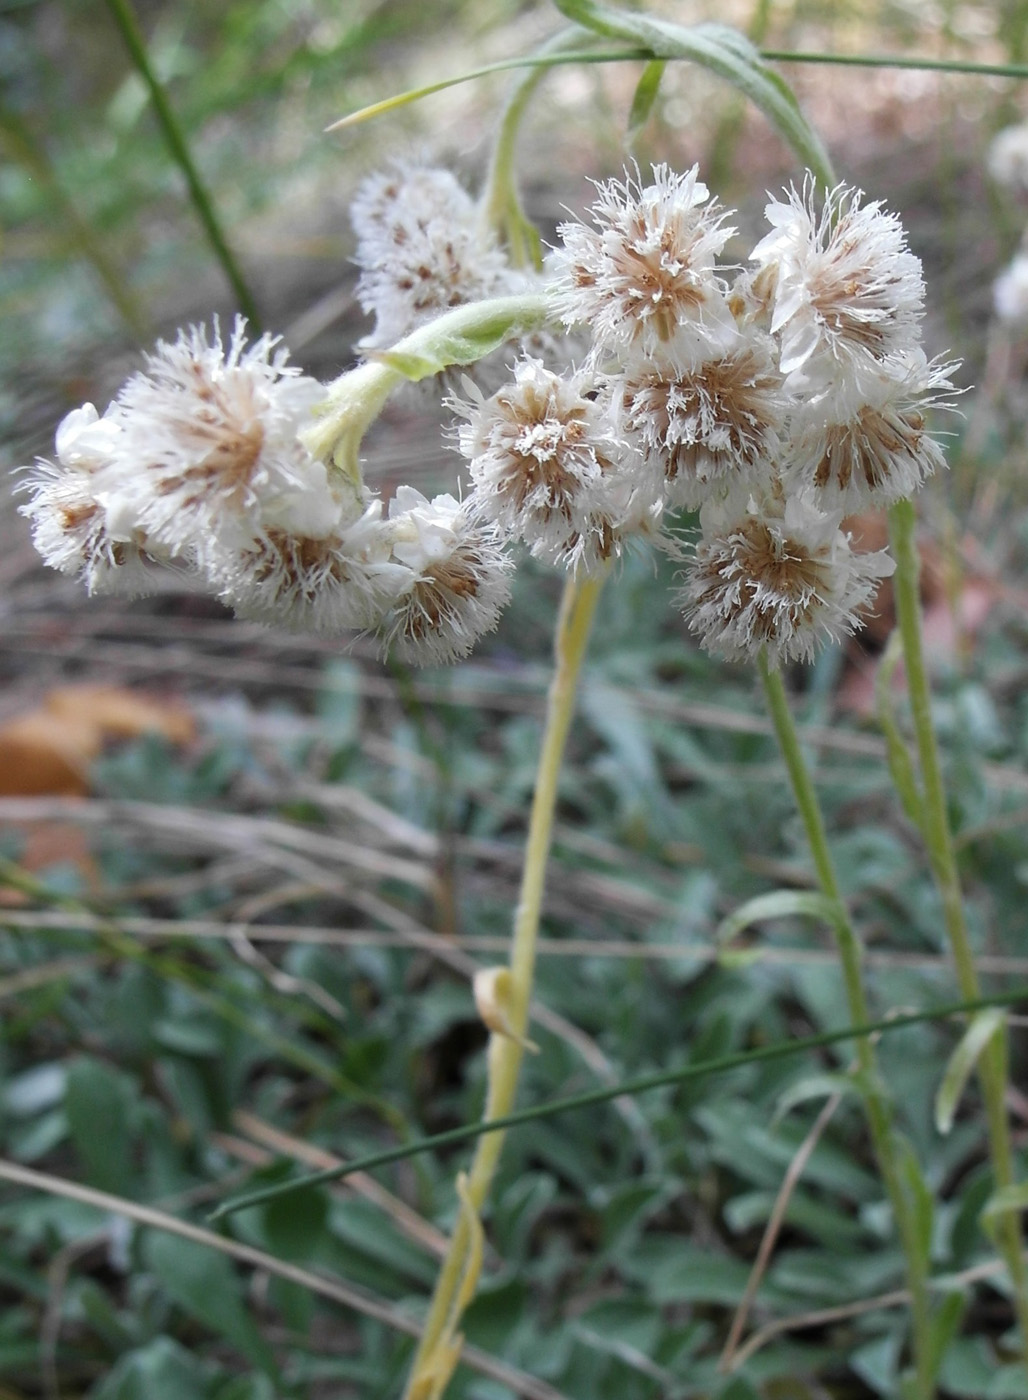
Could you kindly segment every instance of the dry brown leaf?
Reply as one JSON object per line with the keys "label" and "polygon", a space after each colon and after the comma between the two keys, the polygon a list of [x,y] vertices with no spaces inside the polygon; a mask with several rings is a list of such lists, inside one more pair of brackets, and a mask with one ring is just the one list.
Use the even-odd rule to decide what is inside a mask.
{"label": "dry brown leaf", "polygon": [[183,705],[159,700],[115,687],[84,684],[57,688],[45,694],[39,707],[0,726],[0,796],[83,795],[88,791],[89,766],[102,750],[104,740],[135,737],[147,732],[158,732],[174,743],[188,743],[196,733],[193,717]]}
{"label": "dry brown leaf", "polygon": [[181,703],[165,701],[117,687],[83,684],[52,689],[44,698],[43,707],[52,714],[78,719],[85,716],[96,726],[105,738],[130,738],[148,732],[160,733],[172,743],[183,744],[190,742],[195,736],[195,724],[191,712]]}
{"label": "dry brown leaf", "polygon": [[0,728],[0,796],[83,795],[88,791],[88,765],[101,751],[102,736],[98,728],[87,719],[54,715],[41,710],[11,719]]}

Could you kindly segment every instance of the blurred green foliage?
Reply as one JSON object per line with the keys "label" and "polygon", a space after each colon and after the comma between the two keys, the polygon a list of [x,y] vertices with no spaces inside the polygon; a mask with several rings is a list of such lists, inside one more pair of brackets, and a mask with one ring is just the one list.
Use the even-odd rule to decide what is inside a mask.
{"label": "blurred green foliage", "polygon": [[[310,1144],[351,1155],[473,1118],[483,1094],[482,1036],[466,980],[409,948],[260,943],[271,964],[248,964],[229,939],[140,940],[128,958],[84,931],[16,927],[0,935],[0,982],[72,955],[82,963],[8,999],[2,1050],[4,1152],[14,1159],[198,1218],[238,1176],[241,1109]],[[748,957],[706,955],[716,922],[750,893],[808,879],[802,836],[748,676],[695,655],[654,599],[669,583],[665,566],[634,560],[605,598],[565,777],[544,936],[681,946],[676,957],[543,954],[538,999],[583,1030],[618,1078],[845,1023],[841,983],[818,925],[786,918],[751,933]],[[608,1105],[510,1134],[488,1223],[495,1256],[467,1321],[468,1340],[545,1379],[573,1400],[669,1397],[896,1394],[903,1312],[886,1308],[768,1342],[733,1380],[718,1376],[717,1357],[785,1171],[849,1060],[844,1050],[646,1094],[628,1114]],[[125,747],[96,770],[100,795],[198,812],[199,836],[175,855],[131,836],[131,808],[99,841],[100,902],[68,868],[46,877],[112,916],[223,917],[268,893],[270,917],[295,926],[368,926],[361,878],[350,895],[288,887],[259,845],[247,875],[220,864],[211,822],[238,810],[357,840],[333,810],[331,792],[356,790],[454,848],[440,904],[399,876],[378,883],[380,931],[397,919],[432,928],[452,908],[459,934],[507,934],[525,802],[534,770],[540,671],[506,650],[552,602],[553,580],[532,570],[488,661],[428,680],[481,697],[412,711],[401,695],[360,700],[366,664],[348,660],[327,672],[316,732],[279,707],[283,738],[246,740],[246,710],[185,763],[155,739]],[[278,1280],[264,1291],[221,1256],[68,1202],[11,1190],[0,1208],[0,1290],[5,1296],[0,1381],[26,1395],[49,1366],[68,1395],[395,1396],[409,1343],[375,1322],[334,1319],[330,1305]],[[757,1297],[758,1320],[844,1304],[897,1288],[903,1271],[854,1094],[844,1094],[790,1199],[783,1233]],[[840,740],[818,763],[843,878],[870,948],[908,955],[909,965],[872,968],[873,1008],[923,1004],[950,994],[933,891],[916,844],[891,807],[884,764],[854,759]],[[1028,743],[1021,696],[984,702],[982,675],[946,677],[939,713],[972,715],[952,748],[951,773],[975,920],[991,953],[1019,954],[1027,844],[1023,827],[985,833],[1025,799],[989,779],[986,763],[1023,771]],[[957,1030],[922,1025],[882,1040],[880,1060],[900,1129],[912,1141],[938,1199],[931,1245],[935,1273],[957,1274],[990,1256],[976,1219],[989,1188],[971,1092],[945,1139],[932,1126],[932,1104]],[[321,1191],[232,1217],[230,1234],[409,1307],[430,1288],[434,1260],[371,1201]],[[1016,1395],[989,1296],[968,1288],[966,1330],[946,1356],[947,1396]],[[521,1101],[532,1104],[595,1084],[596,1064],[560,1035],[537,1024]],[[458,1151],[401,1164],[381,1177],[429,1220],[446,1224]],[[452,1394],[480,1399],[508,1393],[461,1367]],[[501,678],[504,698],[522,696],[528,709],[501,719],[489,703]],[[749,734],[719,723],[712,694],[726,717],[752,718]]]}
{"label": "blurred green foliage", "polygon": [[[464,974],[412,947],[288,941],[257,944],[264,962],[227,938],[118,938],[17,919],[0,909],[0,1132],[5,1157],[197,1220],[228,1189],[293,1171],[283,1157],[257,1167],[240,1152],[242,1110],[306,1145],[351,1155],[474,1118],[482,1105],[484,1037]],[[154,841],[130,805],[96,838],[94,884],[71,862],[45,869],[47,884],[130,929],[133,918],[277,920],[296,928],[421,929],[502,940],[509,930],[526,805],[534,777],[556,581],[524,566],[512,611],[480,658],[415,690],[360,655],[328,661],[306,700],[276,651],[253,702],[229,701],[187,757],[150,738],[104,758],[93,775],[101,798],[186,812],[194,840]],[[631,559],[604,597],[563,783],[544,937],[576,941],[576,952],[541,957],[538,999],[587,1035],[586,1044],[538,1024],[521,1098],[526,1104],[625,1077],[845,1023],[841,983],[822,931],[796,918],[760,926],[719,962],[710,945],[719,921],[751,895],[810,882],[802,835],[750,676],[696,654],[668,602],[674,570],[665,560]],[[545,1379],[571,1400],[800,1400],[897,1395],[905,1324],[902,1309],[878,1307],[771,1339],[732,1377],[717,1362],[782,1180],[827,1098],[848,1081],[842,1052],[684,1085],[510,1135],[489,1215],[488,1279],[467,1317],[468,1340]],[[41,377],[75,384],[88,347],[125,345],[133,317],[155,327],[209,309],[225,294],[133,71],[102,6],[39,0],[0,8],[0,131],[9,158],[0,174],[0,376],[9,413],[23,418]],[[6,1187],[0,1195],[0,1385],[6,1395],[175,1400],[389,1400],[399,1392],[411,1343],[381,1323],[345,1314],[300,1286],[239,1269],[219,1254],[59,1198]],[[334,116],[391,91],[422,36],[469,35],[528,10],[512,0],[415,6],[370,0],[141,5],[150,51],[234,244],[248,261],[279,202],[331,184],[340,153],[320,132]],[[937,707],[973,924],[982,954],[1023,958],[1028,744],[1023,608],[1009,607],[940,674]],[[842,880],[869,949],[874,1011],[950,995],[937,902],[916,840],[892,802],[884,760],[838,719],[837,683],[867,658],[833,652],[798,683],[800,720],[831,729],[836,742],[812,741]],[[855,1096],[844,1092],[793,1193],[750,1325],[871,1298],[899,1286],[903,1271]],[[990,1192],[973,1089],[942,1138],[931,1108],[959,1029],[922,1026],[883,1039],[879,1056],[899,1129],[914,1146],[936,1198],[931,1244],[934,1273],[950,1277],[990,1259],[977,1217]],[[231,1219],[229,1233],[290,1262],[340,1277],[416,1314],[436,1273],[433,1255],[370,1199],[322,1190]],[[968,1305],[942,1366],[943,1394],[975,1400],[1028,1395],[1010,1362],[1000,1281],[954,1285]],[[395,1166],[381,1180],[430,1223],[450,1224],[461,1151]],[[972,514],[985,475],[1016,494],[1018,416],[998,418],[954,476],[961,517]],[[276,843],[274,821],[314,838],[362,839],[376,857],[421,861],[426,880],[354,871]],[[1028,5],[941,6],[954,38],[967,17],[1021,56]],[[790,36],[827,17],[843,40],[867,7],[802,3],[778,17]],[[357,791],[421,836],[409,849],[332,800]],[[881,47],[923,35],[921,7],[891,3],[875,11]],[[1028,544],[1021,515],[1005,519],[991,506],[998,555],[1014,579]],[[461,1367],[453,1400],[506,1400],[508,1390]],[[242,849],[219,845],[218,818],[259,818]],[[637,957],[579,950],[581,940],[648,943]],[[330,238],[325,260],[339,277],[346,243]]]}

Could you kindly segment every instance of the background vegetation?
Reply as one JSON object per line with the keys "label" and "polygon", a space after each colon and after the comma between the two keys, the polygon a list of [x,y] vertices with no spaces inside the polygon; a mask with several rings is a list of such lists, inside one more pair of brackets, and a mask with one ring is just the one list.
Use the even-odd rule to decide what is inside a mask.
{"label": "background vegetation", "polygon": [[[200,1224],[227,1189],[469,1121],[481,1106],[483,1041],[468,978],[506,945],[534,767],[558,580],[525,563],[503,626],[466,666],[411,676],[380,666],[362,646],[319,642],[232,623],[208,599],[90,600],[38,567],[11,503],[0,525],[2,716],[39,724],[66,767],[48,786],[3,767],[0,844],[8,888],[0,912],[0,1131],[4,1160]],[[894,1396],[904,1315],[889,1299],[903,1273],[841,1046],[534,1124],[509,1138],[488,1222],[488,1276],[467,1318],[467,1340],[514,1372],[460,1367],[451,1395],[486,1400],[522,1393],[590,1400]],[[670,601],[666,563],[633,558],[603,599],[564,778],[524,1104],[846,1023],[836,960],[819,928],[795,919],[769,921],[725,951],[712,942],[719,921],[749,895],[812,881],[801,834],[751,676],[698,655]],[[1025,210],[988,183],[982,158],[993,131],[1022,112],[1028,93],[1010,79],[793,66],[787,69],[843,174],[902,214],[929,281],[928,349],[963,355],[969,393],[947,476],[928,495],[924,547],[941,733],[974,933],[990,986],[1028,973],[1023,912],[1028,874],[1023,345],[990,329],[990,280],[1018,243]],[[460,1149],[232,1217],[221,1237],[296,1266],[290,1279],[116,1213],[15,1183],[0,1194],[0,1396],[105,1400],[395,1397],[452,1205]],[[358,335],[345,204],[361,176],[399,151],[451,159],[475,183],[504,79],[452,92],[340,138],[321,134],[335,116],[397,90],[529,47],[555,24],[542,4],[220,2],[139,9],[149,48],[266,323],[312,373],[338,373]],[[10,0],[2,8],[0,382],[10,465],[49,451],[53,424],[74,403],[108,397],[149,337],[234,305],[106,7]],[[869,638],[790,678],[826,800],[841,876],[867,945],[875,1012],[930,1004],[954,992],[923,854],[892,798],[869,695],[889,619],[887,599]],[[882,1072],[936,1194],[932,1261],[967,1304],[942,1370],[943,1395],[974,1400],[1028,1395],[1005,1339],[1011,1316],[977,1217],[990,1188],[974,1092],[942,1136],[931,1109],[958,1028],[918,1025],[881,1039]],[[1021,60],[1028,26],[1024,4],[860,5],[779,2],[718,11],[772,48]],[[527,126],[522,167],[528,207],[546,230],[624,160],[623,132],[637,70],[555,72]],[[673,67],[635,154],[701,166],[752,237],[766,190],[795,174],[778,140],[713,79]],[[94,750],[53,700],[54,687],[102,683],[158,696],[160,730]],[[424,403],[393,407],[374,447],[378,480],[452,481],[455,466]],[[772,1326],[733,1371],[720,1368],[757,1251],[778,1200],[783,1218],[742,1332]],[[97,710],[95,734],[144,729],[80,689],[72,711]],[[1028,1099],[1010,1099],[1023,1175]],[[326,1278],[354,1288],[364,1313],[323,1295]],[[1016,1034],[1013,1083],[1024,1082],[1025,1046]],[[703,18],[700,5],[666,5],[679,19]]]}

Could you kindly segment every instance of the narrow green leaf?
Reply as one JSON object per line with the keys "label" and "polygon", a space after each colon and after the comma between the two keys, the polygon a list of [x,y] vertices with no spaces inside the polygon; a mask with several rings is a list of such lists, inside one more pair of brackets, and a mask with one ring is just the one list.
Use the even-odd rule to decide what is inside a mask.
{"label": "narrow green leaf", "polygon": [[931,1318],[927,1368],[933,1381],[937,1378],[949,1345],[959,1331],[969,1300],[966,1291],[956,1290],[946,1293]]}
{"label": "narrow green leaf", "polygon": [[982,1227],[989,1236],[995,1242],[1002,1217],[1028,1209],[1028,1182],[1024,1181],[1005,1187],[993,1194],[987,1202],[982,1212],[981,1219]]}
{"label": "narrow green leaf", "polygon": [[905,1138],[896,1134],[895,1141],[900,1173],[901,1185],[908,1202],[909,1217],[913,1224],[916,1245],[926,1269],[931,1257],[934,1215],[934,1200],[932,1192],[911,1146]]}
{"label": "narrow green leaf", "polygon": [[897,666],[902,659],[902,640],[899,630],[895,629],[880,660],[875,684],[876,708],[879,721],[886,743],[887,759],[890,775],[906,815],[920,830],[924,830],[923,800],[919,787],[913,759],[896,722],[892,705],[891,682]]}
{"label": "narrow green leaf", "polygon": [[107,0],[107,5],[143,81],[148,89],[158,123],[172,159],[182,173],[193,205],[214,255],[221,266],[243,312],[254,331],[259,331],[260,323],[254,298],[224,234],[211,197],[194,162],[187,138],[152,64],[131,0]]}
{"label": "narrow green leaf", "polygon": [[646,65],[636,87],[628,118],[627,133],[629,144],[633,142],[649,118],[655,103],[666,66],[665,60],[653,60]]}
{"label": "narrow green leaf", "polygon": [[368,105],[344,116],[325,129],[331,132],[352,126],[388,113],[452,87],[497,73],[524,68],[542,69],[574,63],[596,63],[649,58],[646,49],[635,49],[563,51],[560,45],[577,36],[587,43],[590,36],[577,28],[561,32],[549,41],[542,52],[492,63],[454,76],[414,88]]}
{"label": "narrow green leaf", "polygon": [[785,139],[801,162],[829,189],[835,182],[830,159],[813,127],[808,123],[787,83],[769,67],[758,51],[744,35],[724,25],[709,23],[685,27],[657,18],[600,5],[591,0],[555,0],[558,9],[568,18],[599,35],[647,47],[656,59],[691,59],[719,75],[754,102]]}
{"label": "narrow green leaf", "polygon": [[953,1126],[956,1110],[969,1078],[986,1046],[1005,1023],[1005,1012],[999,1008],[990,1008],[980,1012],[972,1018],[950,1057],[936,1096],[934,1114],[936,1127],[940,1133],[947,1134]]}
{"label": "narrow green leaf", "polygon": [[147,1266],[160,1280],[176,1304],[192,1318],[224,1337],[248,1360],[270,1376],[277,1373],[273,1354],[254,1319],[242,1301],[240,1280],[228,1258],[200,1244],[163,1232],[148,1232],[144,1249]]}
{"label": "narrow green leaf", "polygon": [[67,1073],[64,1104],[70,1132],[89,1184],[113,1194],[131,1197],[135,1194],[131,1144],[130,1120],[134,1097],[125,1077],[98,1060],[84,1056],[73,1063]]}
{"label": "narrow green leaf", "polygon": [[747,901],[721,922],[715,933],[714,940],[718,947],[725,947],[750,925],[768,920],[799,916],[823,920],[832,927],[838,922],[839,912],[836,903],[823,894],[809,891],[780,890],[754,897]]}
{"label": "narrow green leaf", "polygon": [[[653,55],[646,45],[612,49],[588,49],[566,52],[542,52],[499,61],[382,99],[346,115],[325,129],[332,132],[390,113],[441,91],[497,73],[526,68],[548,68],[578,63],[599,64],[653,59]],[[759,56],[766,62],[876,68],[895,68],[913,71],[934,71],[956,74],[976,74],[1013,79],[1028,79],[1028,64],[1001,64],[908,56],[845,54],[763,49]],[[576,31],[568,29],[562,35],[570,38]],[[677,56],[686,60],[691,56],[684,54]]]}
{"label": "narrow green leaf", "polygon": [[777,1099],[771,1125],[777,1124],[794,1108],[813,1099],[828,1098],[836,1094],[844,1096],[861,1092],[860,1087],[851,1074],[829,1072],[805,1076],[785,1090]]}

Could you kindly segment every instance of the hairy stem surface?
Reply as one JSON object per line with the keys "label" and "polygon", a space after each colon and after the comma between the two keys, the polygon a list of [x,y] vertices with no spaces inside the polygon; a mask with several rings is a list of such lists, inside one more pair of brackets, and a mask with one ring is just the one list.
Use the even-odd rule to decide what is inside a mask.
{"label": "hairy stem surface", "polygon": [[[530,819],[518,907],[515,916],[504,1008],[507,1029],[491,1033],[488,1052],[488,1086],[483,1121],[509,1114],[514,1102],[527,1029],[536,953],[536,945],[562,758],[574,708],[577,683],[602,582],[601,578],[580,581],[567,580],[555,636],[556,668],[549,694],[545,726]],[[479,1231],[478,1216],[487,1197],[506,1135],[498,1131],[485,1134],[478,1141],[471,1169],[458,1186],[463,1206],[439,1275],[405,1393],[406,1400],[426,1400],[441,1396],[460,1352],[456,1329],[474,1288]]]}

